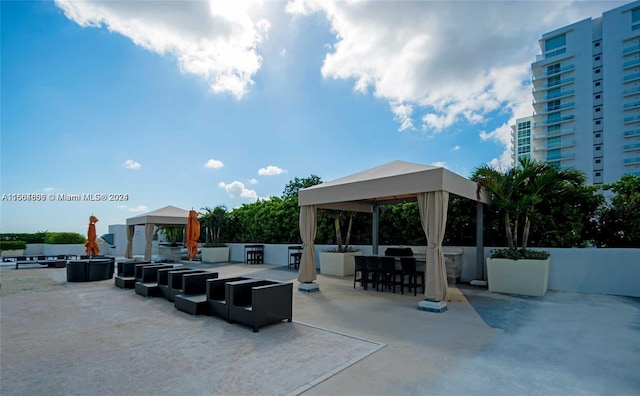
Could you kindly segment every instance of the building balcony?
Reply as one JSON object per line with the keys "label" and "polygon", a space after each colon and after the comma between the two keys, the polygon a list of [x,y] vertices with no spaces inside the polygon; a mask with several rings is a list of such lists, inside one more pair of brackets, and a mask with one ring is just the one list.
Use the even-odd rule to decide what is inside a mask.
{"label": "building balcony", "polygon": [[632,130],[628,130],[624,131],[624,138],[640,137],[640,129],[634,129]]}
{"label": "building balcony", "polygon": [[625,125],[626,124],[638,122],[640,121],[640,115],[636,115],[632,116],[624,117],[623,121]]}
{"label": "building balcony", "polygon": [[623,95],[626,96],[627,96],[640,93],[640,86],[639,86],[623,90]]}
{"label": "building balcony", "polygon": [[637,81],[635,80],[640,80],[640,72],[636,73],[635,73],[627,75],[623,77],[623,82],[627,83],[628,82]]}
{"label": "building balcony", "polygon": [[638,59],[634,59],[624,62],[623,65],[623,69],[626,69],[631,67],[640,65],[640,58],[636,58]]}
{"label": "building balcony", "polygon": [[[549,101],[552,100],[565,98],[574,95],[575,91],[574,89],[566,89],[568,90],[563,90],[559,92],[545,95],[538,99],[534,98],[532,104],[544,103]],[[640,87],[639,90],[640,92]]]}
{"label": "building balcony", "polygon": [[551,137],[555,137],[568,135],[576,133],[575,132],[575,128],[563,128],[557,131],[547,132],[549,131],[544,131],[537,133],[533,133],[531,136],[533,140],[547,139]]}
{"label": "building balcony", "polygon": [[[575,107],[575,103],[573,102],[567,102],[569,103],[565,103],[555,106],[548,106],[545,108],[542,103],[536,104],[534,107],[534,115],[542,115],[562,110],[570,109]],[[542,107],[542,109],[538,110],[537,107]]]}
{"label": "building balcony", "polygon": [[547,155],[547,161],[562,161],[573,160],[575,157],[575,153],[560,153],[562,154],[552,155]]}
{"label": "building balcony", "polygon": [[[575,117],[574,115],[568,115],[558,118],[560,119],[548,121],[550,120],[534,123],[534,127],[541,127],[554,125],[563,123],[573,121]],[[639,118],[640,120],[640,115]]]}
{"label": "building balcony", "polygon": [[623,106],[624,110],[628,110],[640,107],[640,100],[637,100],[632,102],[626,103]]}
{"label": "building balcony", "polygon": [[[564,78],[559,80],[560,81],[543,84],[534,84],[532,91],[532,93],[540,92],[545,91],[551,88],[561,87],[574,82],[576,78],[572,77],[568,77]],[[538,87],[536,85],[542,85]]]}
{"label": "building balcony", "polygon": [[625,158],[623,162],[624,166],[636,165],[640,165],[640,157],[636,157],[634,158],[630,158],[626,159]]}
{"label": "building balcony", "polygon": [[630,55],[637,52],[640,52],[640,44],[637,44],[623,49],[623,54],[626,55]]}
{"label": "building balcony", "polygon": [[635,143],[633,144],[627,144],[623,146],[623,148],[625,152],[640,151],[640,143]]}
{"label": "building balcony", "polygon": [[535,69],[534,71],[534,75],[532,77],[532,81],[539,80],[539,79],[551,77],[565,72],[570,71],[575,69],[575,65],[573,64],[569,64],[564,66],[563,66],[550,72],[544,68],[540,73],[536,73]]}
{"label": "building balcony", "polygon": [[545,144],[547,145],[533,146],[533,151],[536,152],[546,151],[561,148],[566,148],[575,146],[577,140],[573,139],[568,139],[570,140],[559,141],[561,142],[549,143]]}

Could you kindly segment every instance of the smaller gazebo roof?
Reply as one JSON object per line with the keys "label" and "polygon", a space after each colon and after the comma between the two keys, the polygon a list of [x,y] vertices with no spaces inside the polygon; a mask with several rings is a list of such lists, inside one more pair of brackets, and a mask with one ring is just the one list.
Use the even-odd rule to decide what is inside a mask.
{"label": "smaller gazebo roof", "polygon": [[[434,191],[446,191],[459,196],[474,200],[478,199],[476,183],[444,168],[402,161],[393,161],[382,165],[338,179],[303,189],[299,191],[299,206],[316,205],[321,208],[371,212],[373,203],[386,203],[416,199],[418,193],[422,193]],[[480,197],[481,202],[488,203],[488,196],[483,193]]]}
{"label": "smaller gazebo roof", "polygon": [[187,225],[189,211],[169,205],[160,209],[143,214],[139,216],[130,218],[125,221],[128,226],[135,225],[155,224],[164,225]]}

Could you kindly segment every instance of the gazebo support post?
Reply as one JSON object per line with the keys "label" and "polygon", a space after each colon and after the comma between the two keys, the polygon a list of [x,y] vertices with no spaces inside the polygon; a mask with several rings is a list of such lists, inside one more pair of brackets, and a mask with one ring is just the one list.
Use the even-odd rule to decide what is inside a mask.
{"label": "gazebo support post", "polygon": [[372,255],[378,255],[379,239],[379,206],[377,203],[373,203],[372,208]]}
{"label": "gazebo support post", "polygon": [[484,204],[478,200],[477,204],[476,223],[476,279],[471,281],[470,284],[474,286],[485,287],[487,286],[487,282],[484,279],[484,242],[483,237],[484,231],[483,212]]}

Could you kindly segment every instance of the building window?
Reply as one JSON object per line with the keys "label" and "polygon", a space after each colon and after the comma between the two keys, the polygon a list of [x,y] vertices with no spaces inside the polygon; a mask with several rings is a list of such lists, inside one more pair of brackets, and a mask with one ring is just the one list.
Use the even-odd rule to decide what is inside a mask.
{"label": "building window", "polygon": [[602,69],[598,68],[596,70],[595,68],[595,73],[598,74],[602,71],[600,70]]}
{"label": "building window", "polygon": [[601,120],[596,120],[595,123],[595,125],[600,125],[601,124]]}
{"label": "building window", "polygon": [[547,66],[547,75],[555,74],[559,72],[560,72],[560,63],[558,63],[551,65]]}
{"label": "building window", "polygon": [[602,176],[601,175],[601,172],[595,172],[595,176],[598,177]]}
{"label": "building window", "polygon": [[640,7],[638,8],[636,8],[631,11],[632,23],[633,24],[640,22]]}
{"label": "building window", "polygon": [[600,146],[596,146],[595,149],[597,151],[601,151],[602,147]]}
{"label": "building window", "polygon": [[594,47],[600,47],[600,42],[595,42],[594,45]]}
{"label": "building window", "polygon": [[595,110],[596,112],[600,112],[601,111],[601,107],[596,107]]}
{"label": "building window", "polygon": [[602,58],[600,56],[596,56],[595,59],[595,61],[598,61]]}
{"label": "building window", "polygon": [[566,45],[566,36],[565,34],[561,34],[561,35],[545,40],[545,52],[546,52],[562,47]]}
{"label": "building window", "polygon": [[595,84],[596,87],[598,87],[602,84],[601,83],[600,81],[596,81]]}
{"label": "building window", "polygon": [[601,163],[601,159],[596,159],[595,162],[596,164],[600,164]]}
{"label": "building window", "polygon": [[560,100],[554,100],[547,103],[547,111],[549,112],[554,111],[560,109]]}
{"label": "building window", "polygon": [[600,93],[599,95],[598,93],[596,96],[595,94],[595,99],[600,99],[601,97]]}
{"label": "building window", "polygon": [[596,138],[600,138],[601,136],[601,134],[600,133],[596,133],[595,136]]}
{"label": "building window", "polygon": [[552,87],[560,84],[560,76],[555,76],[553,77],[549,77],[547,81],[547,87]]}
{"label": "building window", "polygon": [[526,122],[519,123],[518,126],[518,130],[530,129],[530,121],[524,121]]}

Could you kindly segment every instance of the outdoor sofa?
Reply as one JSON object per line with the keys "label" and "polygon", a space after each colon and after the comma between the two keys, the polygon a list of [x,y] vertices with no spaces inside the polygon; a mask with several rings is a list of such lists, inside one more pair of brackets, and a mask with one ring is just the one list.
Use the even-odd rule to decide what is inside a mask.
{"label": "outdoor sofa", "polygon": [[168,295],[163,295],[168,301],[173,302],[175,301],[175,295],[182,294],[183,284],[183,275],[188,274],[203,273],[207,271],[203,270],[197,270],[193,270],[183,271],[178,272],[172,271],[168,273]]}
{"label": "outdoor sofa", "polygon": [[144,261],[126,260],[118,263],[117,274],[114,282],[116,287],[130,289],[135,287],[135,283],[136,265],[152,265],[150,261]]}
{"label": "outdoor sofa", "polygon": [[254,332],[258,332],[260,328],[270,324],[281,322],[283,320],[292,321],[292,302],[293,284],[267,280],[246,280],[244,281],[231,282],[227,284],[229,288],[229,313],[228,322],[232,324],[236,322],[251,327]]}

